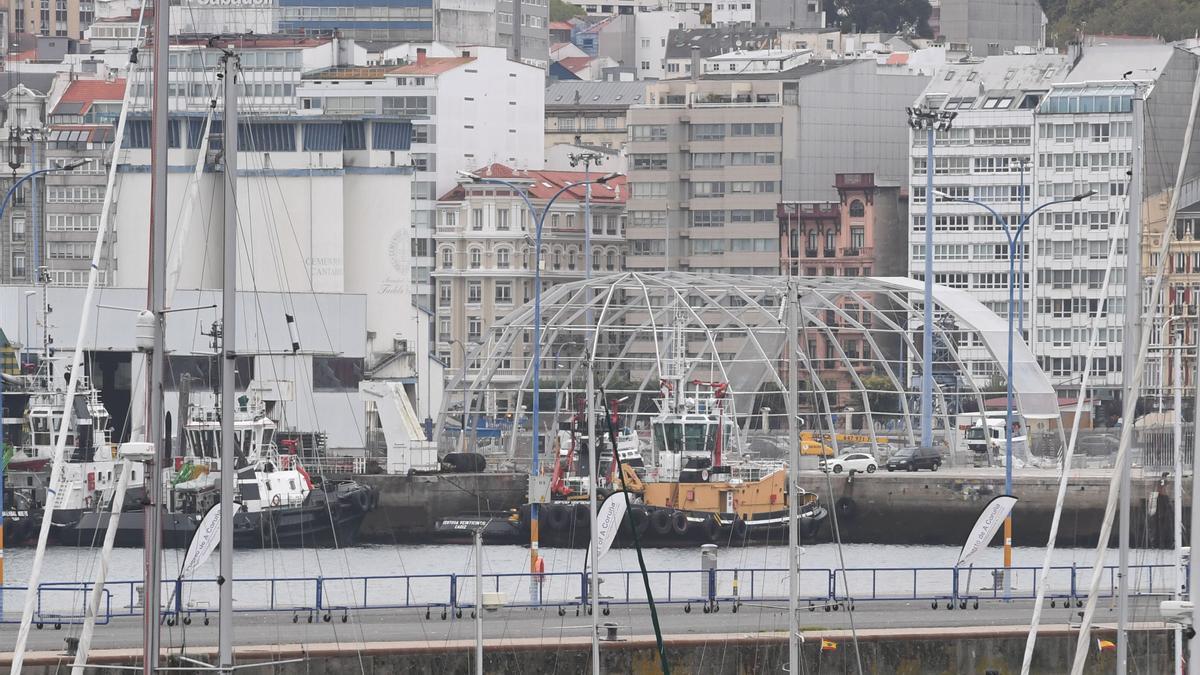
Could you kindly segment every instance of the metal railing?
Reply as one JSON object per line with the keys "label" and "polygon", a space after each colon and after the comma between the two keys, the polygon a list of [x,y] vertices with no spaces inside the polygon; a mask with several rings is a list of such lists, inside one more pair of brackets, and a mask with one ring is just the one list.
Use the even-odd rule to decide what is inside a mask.
{"label": "metal railing", "polygon": [[[1083,603],[1092,568],[1060,565],[1043,578],[1040,567],[1010,567],[1005,591],[1003,567],[951,568],[947,567],[855,568],[846,569],[810,568],[800,570],[801,600],[812,612],[819,608],[829,611],[863,602],[893,601],[928,602],[933,609],[978,607],[981,601],[1032,600],[1042,585],[1051,603]],[[234,612],[270,612],[290,614],[293,622],[347,620],[351,612],[373,610],[424,609],[428,619],[436,609],[445,618],[474,609],[475,577],[472,573],[401,575],[269,578],[242,578],[235,582]],[[708,613],[730,604],[735,612],[742,603],[787,605],[787,568],[718,568],[649,571],[648,575],[658,604],[682,606],[687,613],[696,605]],[[533,575],[526,573],[497,573],[482,575],[484,591],[503,593],[504,606],[586,611],[591,604],[587,572],[558,572]],[[162,617],[168,625],[200,619],[207,623],[216,610],[217,586],[214,580],[164,580]],[[38,628],[81,623],[92,584],[81,582],[46,582],[39,585],[34,620]],[[645,604],[646,596],[640,571],[602,571],[599,604],[606,615],[613,606]],[[113,581],[106,584],[96,621],[104,625],[116,617],[140,616],[143,611],[141,581]],[[1131,565],[1131,593],[1138,597],[1169,597],[1175,585],[1174,566],[1165,565]],[[22,607],[27,586],[0,587],[6,608]],[[1099,597],[1114,597],[1117,586],[1116,567],[1106,567]],[[0,616],[0,623],[17,623],[17,615]]]}

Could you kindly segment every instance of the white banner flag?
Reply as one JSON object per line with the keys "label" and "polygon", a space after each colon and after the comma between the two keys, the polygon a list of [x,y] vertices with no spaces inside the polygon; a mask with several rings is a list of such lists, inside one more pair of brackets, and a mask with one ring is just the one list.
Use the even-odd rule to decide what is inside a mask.
{"label": "white banner flag", "polygon": [[219,544],[220,534],[220,502],[212,506],[206,513],[199,524],[189,544],[180,572],[179,578],[184,578],[190,576],[208,559]]}
{"label": "white banner flag", "polygon": [[614,542],[627,509],[625,493],[619,491],[611,494],[600,507],[597,519],[597,559],[602,558],[608,551]]}
{"label": "white banner flag", "polygon": [[1017,501],[1015,497],[1004,495],[994,498],[985,506],[961,550],[955,567],[967,564],[984,548],[988,545],[1004,521],[1008,517]]}

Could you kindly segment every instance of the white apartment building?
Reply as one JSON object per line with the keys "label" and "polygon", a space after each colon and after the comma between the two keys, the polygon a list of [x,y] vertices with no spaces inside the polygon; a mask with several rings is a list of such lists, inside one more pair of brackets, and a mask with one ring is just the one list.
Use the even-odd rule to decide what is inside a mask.
{"label": "white apartment building", "polygon": [[[438,266],[434,274],[437,286],[437,351],[453,371],[462,368],[464,355],[486,338],[495,321],[533,298],[534,251],[530,241],[536,226],[523,200],[505,186],[492,183],[463,181],[438,200],[436,240]],[[544,286],[586,278],[584,187],[570,189],[557,199],[542,226],[542,280]],[[593,185],[591,199],[592,274],[607,274],[624,268],[624,206],[628,193],[623,176],[601,185]],[[584,172],[520,171],[498,163],[473,171],[478,175],[499,178],[527,187],[531,201],[540,212],[551,197],[567,184],[584,180]],[[492,381],[516,386],[526,369],[522,359],[515,356],[502,366]],[[509,400],[489,400],[483,408],[493,415],[509,412]]]}
{"label": "white apartment building", "polygon": [[[920,102],[926,106],[957,113],[949,132],[936,134],[934,184],[936,191],[986,202],[1012,223],[1019,222],[1021,171],[1024,166],[1026,206],[1039,202],[1032,187],[1036,178],[1035,135],[1035,109],[1055,83],[1065,79],[1070,63],[1066,55],[1001,56],[961,64],[949,64],[936,72]],[[1007,317],[1008,305],[1008,246],[1005,232],[988,211],[976,205],[935,198],[934,222],[934,282],[968,290],[990,310]],[[911,161],[909,270],[914,278],[924,279],[926,211],[926,132],[912,131]],[[959,342],[959,356],[970,363],[975,380],[984,384],[996,373],[981,344]],[[1026,311],[1032,301],[1030,245],[1023,246],[1025,275],[1017,293],[1023,293]],[[1017,314],[1029,329],[1029,311]]]}
{"label": "white apartment building", "polygon": [[434,307],[430,275],[434,267],[433,234],[436,197],[457,185],[458,172],[497,162],[524,169],[541,167],[544,160],[544,70],[508,59],[503,48],[473,46],[460,48],[455,57],[426,57],[420,49],[413,64],[365,68],[338,68],[306,74],[299,93],[301,114],[379,115],[411,121],[411,166],[414,172],[411,213],[413,236],[410,250],[414,301],[425,307]]}
{"label": "white apartment building", "polygon": [[[1050,207],[1038,213],[1026,234],[1024,276],[1018,277],[1026,299],[1021,314],[1028,343],[1062,396],[1077,394],[1092,330],[1099,321],[1101,342],[1091,364],[1090,395],[1103,400],[1119,399],[1122,386],[1130,203],[1129,179],[1135,142],[1145,147],[1142,196],[1159,192],[1176,173],[1196,57],[1177,46],[1150,40],[1105,39],[1102,45],[1086,39],[1082,53],[991,57],[976,62],[948,65],[935,77],[919,102],[959,113],[950,132],[939,133],[935,153],[935,190],[988,203],[1015,223],[1021,210],[1019,178],[1011,162],[1027,159],[1025,211],[1052,200],[1095,192],[1084,200]],[[1002,317],[1007,313],[1008,265],[1006,239],[986,211],[975,205],[935,200],[935,282],[969,290]],[[918,279],[924,264],[925,146],[923,132],[913,135],[910,267]],[[1141,139],[1134,138],[1133,97],[1143,97],[1146,123]],[[973,373],[981,383],[994,373],[973,366]],[[1112,271],[1107,295],[1101,296],[1106,271]],[[960,345],[965,359],[976,345]],[[1096,319],[1103,298],[1106,312]],[[1115,243],[1116,256],[1107,255]]]}

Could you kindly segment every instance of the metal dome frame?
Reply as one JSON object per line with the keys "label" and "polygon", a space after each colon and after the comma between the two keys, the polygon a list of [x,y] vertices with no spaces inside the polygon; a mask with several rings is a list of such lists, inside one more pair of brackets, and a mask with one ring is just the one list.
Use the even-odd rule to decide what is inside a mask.
{"label": "metal dome frame", "polygon": [[[667,272],[624,272],[556,285],[544,291],[542,301],[542,395],[553,392],[559,405],[547,412],[553,429],[565,402],[583,393],[585,365],[590,364],[608,396],[632,397],[635,417],[642,408],[645,395],[657,395],[660,380],[670,375],[728,382],[735,416],[747,430],[759,417],[768,426],[768,414],[747,404],[764,393],[763,386],[786,392],[784,300],[792,286],[799,292],[801,311],[798,363],[812,409],[824,428],[835,429],[835,414],[862,415],[862,434],[875,443],[877,430],[886,427],[910,445],[919,440],[918,411],[909,398],[917,393],[917,370],[921,327],[923,285],[917,280],[892,277],[788,277]],[[525,304],[498,320],[471,349],[464,364],[477,364],[473,377],[464,384],[465,369],[459,369],[446,388],[435,436],[445,439],[446,423],[456,417],[453,406],[466,398],[467,418],[497,414],[499,395],[514,397],[508,410],[518,422],[532,395],[532,359],[527,358],[534,317],[533,304]],[[1006,378],[1007,323],[966,292],[940,285],[934,287],[935,316],[951,317],[956,326],[934,325],[942,354],[932,367],[952,374],[963,387],[950,389],[935,383],[935,428],[954,429],[949,399],[973,399],[976,410],[985,410],[984,395],[969,364],[984,360]],[[1058,420],[1057,394],[1026,344],[1019,337],[1014,343],[1014,397],[1016,408],[1027,420]],[[898,394],[897,412],[872,411],[872,394]],[[967,342],[980,357],[965,356],[956,339],[968,333],[978,337]],[[508,456],[517,457],[516,440],[527,433],[509,433]],[[869,388],[864,378],[884,377],[888,388]],[[687,351],[678,360],[672,351]],[[782,410],[770,417],[786,418]]]}

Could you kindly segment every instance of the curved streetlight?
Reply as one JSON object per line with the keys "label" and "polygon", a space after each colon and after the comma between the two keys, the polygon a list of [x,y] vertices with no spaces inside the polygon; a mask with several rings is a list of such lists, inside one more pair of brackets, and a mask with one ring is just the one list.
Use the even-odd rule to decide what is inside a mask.
{"label": "curved streetlight", "polygon": [[[1034,208],[1021,218],[1015,232],[1006,220],[991,206],[981,201],[963,197],[955,197],[944,192],[935,190],[933,194],[947,201],[974,204],[987,210],[999,224],[1003,226],[1008,245],[1009,270],[1008,285],[1008,333],[1007,337],[1006,404],[1005,494],[1012,495],[1012,462],[1013,406],[1014,391],[1013,386],[1013,351],[1015,267],[1016,246],[1028,224],[1039,211],[1056,204],[1077,203],[1094,195],[1097,191],[1091,190],[1068,198],[1049,201]],[[1005,595],[1008,595],[1009,585],[1007,572],[1012,565],[1012,513],[1005,520],[1004,545],[1004,564],[1006,572],[1004,581]],[[933,258],[933,250],[928,246],[925,252],[927,263]],[[932,227],[932,223],[927,221],[927,227]]]}
{"label": "curved streetlight", "polygon": [[[522,199],[535,221],[534,256],[534,316],[532,353],[533,359],[532,369],[533,389],[532,414],[531,422],[533,430],[531,475],[537,475],[539,471],[541,324],[541,245],[544,220],[556,200],[563,194],[576,187],[597,184],[604,184],[623,175],[617,171],[592,179],[567,183],[550,198],[539,213],[527,193],[528,186],[522,186],[509,180],[487,176],[465,171],[457,171],[460,176],[474,183],[492,183],[506,186]],[[530,502],[530,573],[536,575],[539,556],[538,504]],[[535,582],[531,587],[531,593],[540,593]]]}

